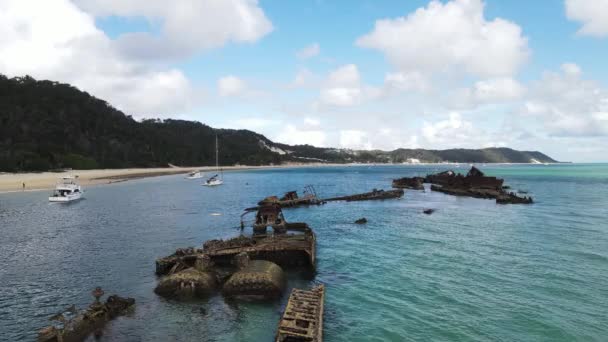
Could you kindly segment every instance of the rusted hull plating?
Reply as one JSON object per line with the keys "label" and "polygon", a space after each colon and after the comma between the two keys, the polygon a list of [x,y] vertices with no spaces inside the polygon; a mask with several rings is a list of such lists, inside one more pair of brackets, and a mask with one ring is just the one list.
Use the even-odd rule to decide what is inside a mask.
{"label": "rusted hull plating", "polygon": [[63,322],[63,328],[58,328],[51,326],[45,327],[39,331],[37,340],[41,342],[68,342],[83,341],[91,334],[102,328],[109,321],[124,313],[135,304],[135,300],[131,298],[124,298],[114,295],[109,297],[105,303],[95,303],[91,305],[85,310],[76,315],[73,319],[65,321],[63,317],[63,313],[58,314],[56,319]]}
{"label": "rusted hull plating", "polygon": [[392,182],[392,187],[395,188],[403,189],[404,188],[416,190],[424,190],[424,184],[423,186],[424,178],[420,177],[402,177],[404,178],[394,179]]}
{"label": "rusted hull plating", "polygon": [[325,292],[324,285],[320,285],[308,291],[297,289],[293,289],[279,324],[276,339],[277,342],[300,341],[321,342],[323,333],[324,296]]}
{"label": "rusted hull plating", "polygon": [[337,197],[326,199],[323,201],[357,201],[374,200],[378,200],[398,198],[402,197],[404,194],[404,190],[400,189],[396,190],[374,190],[373,191],[366,193],[351,195],[347,196]]}
{"label": "rusted hull plating", "polygon": [[236,255],[243,252],[249,255],[252,260],[264,260],[271,261],[284,268],[299,267],[306,267],[314,271],[316,263],[316,240],[314,232],[306,224],[288,223],[286,228],[292,231],[301,230],[302,234],[281,234],[247,237],[243,236],[224,241],[220,240],[211,240],[206,243],[203,249],[188,248],[178,250],[175,254],[156,260],[156,275],[168,275],[190,267],[194,267],[197,257],[208,256],[212,263],[219,266],[230,264]]}

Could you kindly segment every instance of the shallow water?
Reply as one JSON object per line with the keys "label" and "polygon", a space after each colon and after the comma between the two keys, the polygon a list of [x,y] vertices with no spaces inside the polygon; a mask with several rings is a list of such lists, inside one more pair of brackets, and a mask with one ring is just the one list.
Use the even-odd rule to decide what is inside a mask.
{"label": "shallow water", "polygon": [[[537,202],[533,205],[497,205],[491,200],[460,198],[432,192],[407,191],[404,199],[348,203],[330,203],[323,206],[284,210],[287,221],[307,221],[318,236],[318,272],[314,282],[326,283],[325,341],[402,341],[406,340],[513,341],[606,341],[608,327],[608,165],[575,165],[481,166],[487,173],[502,177],[515,189],[527,190]],[[200,245],[204,240],[237,235],[241,209],[255,204],[260,198],[313,184],[323,197],[367,191],[373,188],[388,188],[392,178],[445,170],[439,166],[358,166],[250,171],[225,173],[225,185],[209,189],[181,176],[160,177],[88,188],[82,201],[67,205],[46,203],[47,192],[0,194],[0,341],[34,341],[36,330],[48,323],[48,317],[75,302],[80,308],[90,303],[90,289],[101,285],[107,292],[136,297],[136,311],[107,325],[102,341],[271,341],[287,295],[273,303],[226,303],[221,296],[191,303],[170,302],[153,294],[155,283],[154,260],[180,247]],[[289,274],[289,286],[311,286],[311,282]],[[351,223],[359,217],[367,217],[369,223],[363,226]],[[432,216],[421,214],[423,208],[438,209]]]}

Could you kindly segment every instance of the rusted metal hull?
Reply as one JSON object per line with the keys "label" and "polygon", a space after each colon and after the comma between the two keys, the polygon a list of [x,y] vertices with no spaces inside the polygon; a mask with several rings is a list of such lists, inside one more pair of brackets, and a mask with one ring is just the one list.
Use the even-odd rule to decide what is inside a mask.
{"label": "rusted metal hull", "polygon": [[308,291],[297,289],[293,289],[279,324],[275,342],[299,341],[322,342],[323,338],[323,328],[324,298],[325,292],[324,285],[320,285]]}
{"label": "rusted metal hull", "polygon": [[347,196],[335,197],[326,199],[323,201],[355,201],[378,200],[399,198],[404,195],[404,190],[399,189],[397,190],[374,190],[370,192],[366,193],[351,195]]}
{"label": "rusted metal hull", "polygon": [[422,177],[402,177],[404,178],[394,179],[392,182],[392,187],[395,188],[404,189],[402,188],[417,190],[424,190],[424,184],[423,186],[424,178]]}
{"label": "rusted metal hull", "polygon": [[76,315],[73,319],[63,321],[63,313],[58,314],[56,320],[63,322],[63,328],[57,328],[54,326],[49,326],[44,328],[39,331],[37,340],[40,342],[70,342],[83,341],[91,334],[101,330],[106,323],[124,313],[135,304],[135,300],[131,298],[124,298],[114,295],[109,297],[105,303],[93,303],[85,310]]}
{"label": "rusted metal hull", "polygon": [[432,183],[431,190],[457,196],[462,196],[489,199],[495,199],[497,204],[529,204],[533,203],[532,197],[519,197],[514,193],[505,191],[504,180],[493,177],[486,176],[480,171],[473,167],[465,177],[452,171],[448,171],[433,175],[427,175],[426,181]]}

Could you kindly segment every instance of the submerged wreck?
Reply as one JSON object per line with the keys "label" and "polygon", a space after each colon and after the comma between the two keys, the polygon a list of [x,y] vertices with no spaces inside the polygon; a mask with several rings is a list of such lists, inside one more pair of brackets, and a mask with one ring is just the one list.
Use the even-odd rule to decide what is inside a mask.
{"label": "submerged wreck", "polygon": [[244,217],[255,212],[255,218],[252,224],[252,234],[248,236],[243,235],[227,240],[211,240],[204,243],[202,248],[194,248],[178,249],[174,254],[156,260],[156,274],[161,277],[155,291],[159,295],[172,298],[203,297],[219,290],[226,296],[268,298],[281,295],[285,284],[283,269],[302,268],[314,274],[316,259],[316,240],[314,232],[306,223],[290,223],[285,221],[280,207],[277,203],[260,206],[257,211],[247,211],[241,216],[243,230],[245,226]]}
{"label": "submerged wreck", "polygon": [[318,342],[322,342],[323,330],[324,296],[324,285],[320,285],[308,291],[297,289],[293,289],[279,324],[275,342],[303,341]]}
{"label": "submerged wreck", "polygon": [[73,306],[51,317],[50,319],[59,323],[41,329],[38,333],[38,341],[43,342],[63,342],[84,341],[91,334],[101,334],[101,330],[106,323],[115,318],[123,314],[135,304],[134,298],[124,298],[116,295],[112,295],[107,298],[105,303],[100,302],[100,298],[104,295],[104,291],[99,287],[92,291],[95,300],[87,309],[80,312]]}
{"label": "submerged wreck", "polygon": [[329,198],[323,201],[354,201],[377,200],[390,199],[399,198],[404,195],[404,190],[400,189],[396,190],[382,190],[374,189],[370,192],[345,196]]}
{"label": "submerged wreck", "polygon": [[[302,196],[298,196],[297,191],[288,191],[280,198],[276,196],[270,196],[265,198],[258,203],[259,206],[262,206],[270,204],[277,204],[283,208],[294,207],[308,205],[318,205],[326,203],[319,198],[313,185],[308,185],[304,187],[304,191]],[[250,210],[259,208],[258,206],[254,208],[247,208]]]}
{"label": "submerged wreck", "polygon": [[404,177],[402,178],[394,179],[392,182],[392,187],[395,188],[404,189],[402,188],[417,190],[424,190],[424,186],[423,184],[425,179],[422,177]]}
{"label": "submerged wreck", "polygon": [[452,170],[430,175],[425,178],[426,183],[431,183],[431,190],[457,196],[464,196],[488,199],[495,199],[497,204],[528,204],[533,203],[532,197],[520,197],[512,192],[506,192],[503,184],[505,180],[494,177],[485,176],[485,174],[473,166],[467,174],[468,175],[457,174]]}

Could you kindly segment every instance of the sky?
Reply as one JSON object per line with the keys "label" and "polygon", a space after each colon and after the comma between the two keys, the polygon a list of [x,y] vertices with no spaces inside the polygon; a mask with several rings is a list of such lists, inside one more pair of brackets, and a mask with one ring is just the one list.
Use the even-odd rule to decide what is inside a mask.
{"label": "sky", "polygon": [[465,0],[437,1],[401,0],[259,0],[0,0],[0,72],[10,77],[27,75],[69,83],[102,99],[135,118],[171,118],[200,121],[213,127],[255,130],[276,142],[356,149],[428,148],[432,149],[500,147],[541,151],[560,161],[589,162],[608,162],[608,0],[551,0],[539,1]]}

